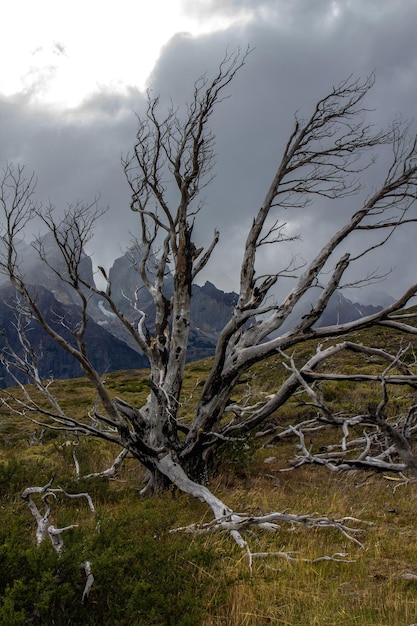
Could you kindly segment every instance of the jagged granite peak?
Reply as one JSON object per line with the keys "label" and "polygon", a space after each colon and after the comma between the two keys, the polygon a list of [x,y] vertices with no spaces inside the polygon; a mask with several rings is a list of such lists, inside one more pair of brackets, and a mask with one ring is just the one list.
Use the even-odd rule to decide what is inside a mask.
{"label": "jagged granite peak", "polygon": [[[193,285],[192,290],[190,336],[187,357],[189,361],[213,355],[218,334],[230,317],[234,305],[238,297],[236,293],[226,293],[216,288],[214,284],[207,281],[203,286]],[[131,301],[137,297],[137,307],[146,314],[150,332],[153,332],[152,321],[154,313],[154,307],[152,299],[144,285],[139,270],[139,266],[141,259],[139,246],[133,246],[123,255],[115,260],[109,271],[112,298],[132,323],[137,322],[140,314],[131,307]],[[93,314],[97,322],[103,325],[115,334],[120,333],[120,337],[130,345],[134,347],[130,336],[117,325],[105,303],[99,302],[100,316],[96,310]],[[167,266],[165,272],[165,297],[170,298],[173,292],[173,277]],[[151,255],[147,263],[147,269],[151,277],[155,270],[156,260]]]}
{"label": "jagged granite peak", "polygon": [[[133,312],[131,301],[137,298],[137,303],[139,308],[148,314],[152,312],[153,308],[153,302],[151,297],[144,285],[140,272],[141,254],[139,246],[135,245],[127,250],[121,257],[116,258],[112,266],[109,271],[109,278],[111,285],[112,297],[116,303],[124,313],[130,316]],[[167,299],[172,295],[173,289],[173,278],[167,266],[165,269],[165,281],[164,288]],[[147,271],[151,280],[156,271],[156,258],[151,254],[146,264]]]}
{"label": "jagged granite peak", "polygon": [[[62,319],[69,328],[79,320],[80,304],[78,296],[65,280],[65,269],[52,234],[47,234],[39,242],[48,261],[47,265],[40,259],[35,246],[22,242],[19,251],[22,272],[48,322],[53,326]],[[100,373],[117,369],[135,369],[148,366],[147,359],[140,351],[131,336],[121,324],[104,299],[89,292],[88,305],[89,320],[85,339],[91,350],[91,358]],[[220,291],[210,282],[202,286],[194,285],[191,309],[192,322],[190,332],[188,351],[188,361],[213,355],[218,334],[230,316],[237,296]],[[137,323],[140,314],[130,304],[138,292],[138,306],[147,313],[151,333],[154,308],[152,299],[145,287],[139,273],[140,251],[135,247],[114,261],[109,273],[113,298],[133,324]],[[42,354],[40,369],[43,377],[65,378],[76,377],[81,374],[79,366],[65,351],[58,347],[38,324],[32,323],[30,331],[35,351]],[[14,313],[13,308],[14,289],[5,282],[0,288],[0,325],[11,338],[13,347],[17,347],[17,338],[13,330]],[[93,268],[91,258],[84,253],[81,270],[84,278],[94,284]],[[166,268],[166,296],[170,298],[173,288],[173,277]],[[12,383],[3,370],[3,378],[0,382],[0,386]],[[60,325],[59,330],[71,341],[71,335]],[[151,256],[148,262],[148,271],[152,272],[154,260]]]}
{"label": "jagged granite peak", "polygon": [[213,283],[207,281],[203,286],[193,285],[192,291],[191,312],[192,326],[205,332],[214,332],[215,336],[221,331],[230,318],[230,314],[238,299],[238,294],[234,292],[225,292],[216,288]]}

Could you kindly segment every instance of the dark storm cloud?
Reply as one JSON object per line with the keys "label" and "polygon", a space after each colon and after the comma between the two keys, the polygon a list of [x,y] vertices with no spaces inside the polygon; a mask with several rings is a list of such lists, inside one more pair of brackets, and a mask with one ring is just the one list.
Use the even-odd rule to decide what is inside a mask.
{"label": "dark storm cloud", "polygon": [[[215,227],[221,228],[221,242],[207,276],[224,288],[236,288],[245,230],[254,211],[261,203],[293,123],[293,112],[308,115],[318,98],[329,92],[332,86],[349,76],[365,77],[375,71],[377,81],[369,98],[370,120],[385,126],[400,111],[405,118],[414,118],[417,99],[417,42],[414,31],[417,20],[417,2],[408,0],[387,1],[277,0],[254,2],[247,0],[195,0],[186,3],[186,9],[201,18],[215,14],[228,17],[238,14],[252,17],[241,25],[210,35],[195,38],[185,34],[175,36],[165,47],[150,79],[154,92],[162,95],[161,101],[179,104],[191,99],[194,80],[204,72],[213,73],[227,49],[250,46],[254,49],[244,67],[230,87],[230,98],[221,103],[213,119],[217,140],[216,178],[208,190],[205,210],[200,214],[195,236],[206,242]],[[110,210],[94,242],[97,262],[119,252],[128,242],[127,232],[134,227],[127,208],[129,200],[120,165],[120,155],[130,149],[135,129],[133,110],[139,111],[143,102],[142,95],[133,89],[127,94],[100,93],[71,113],[61,114],[35,109],[26,98],[3,99],[0,103],[0,147],[2,159],[20,159],[37,172],[39,180],[39,195],[58,204],[80,198],[90,199],[98,192]],[[317,203],[306,211],[283,216],[294,232],[301,232],[300,253],[307,259],[314,247],[340,223],[344,211],[357,208],[351,204],[340,207]],[[402,234],[392,243],[407,249],[407,271],[415,273],[415,246]],[[377,184],[383,163],[381,159],[374,172],[367,174],[367,183]],[[272,262],[276,271],[279,258],[269,249],[265,261]],[[385,271],[389,263],[381,256],[374,261]],[[390,254],[389,264],[404,264],[404,252],[397,263]],[[393,289],[392,284],[382,288]]]}
{"label": "dark storm cloud", "polygon": [[[257,19],[240,28],[197,39],[185,36],[174,38],[166,49],[153,75],[153,82],[157,91],[169,92],[177,101],[189,94],[191,78],[199,74],[203,59],[214,66],[226,48],[249,43],[254,49],[245,67],[231,87],[231,98],[219,108],[214,124],[217,135],[217,177],[210,190],[206,216],[211,218],[211,225],[222,224],[224,246],[219,257],[228,259],[228,273],[237,276],[238,262],[242,252],[244,231],[254,210],[259,206],[276,167],[284,144],[292,127],[294,111],[308,116],[318,98],[329,92],[332,86],[350,75],[365,77],[375,71],[376,84],[369,97],[370,121],[385,126],[400,112],[407,118],[414,118],[417,98],[416,68],[417,48],[414,31],[417,15],[417,3],[296,1],[256,3]],[[353,204],[337,206],[318,202],[305,213],[297,212],[292,231],[302,233],[303,244],[297,244],[295,250],[307,258],[316,250],[314,246],[332,232]],[[235,7],[252,7],[250,2],[213,3],[209,7],[228,12]],[[378,165],[374,171],[367,172],[365,183],[374,185],[381,181],[382,171]],[[391,267],[382,255],[373,262],[384,272]],[[282,218],[291,223],[291,217],[286,214]],[[403,234],[397,240],[404,246]],[[274,255],[268,250],[269,262]]]}

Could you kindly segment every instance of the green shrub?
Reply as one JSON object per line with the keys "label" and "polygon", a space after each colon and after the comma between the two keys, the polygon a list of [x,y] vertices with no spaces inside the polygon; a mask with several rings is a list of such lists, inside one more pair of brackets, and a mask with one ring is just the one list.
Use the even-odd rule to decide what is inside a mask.
{"label": "green shrub", "polygon": [[[184,499],[174,499],[171,494],[145,501],[141,500],[131,490],[121,493],[118,504],[109,506],[101,517],[100,530],[96,529],[94,524],[85,524],[64,534],[65,547],[61,557],[57,555],[49,541],[45,540],[38,549],[35,544],[36,524],[23,502],[17,507],[11,501],[2,521],[0,533],[0,625],[9,626],[16,624],[62,625],[139,626],[196,626],[202,622],[206,612],[206,596],[214,578],[210,572],[216,567],[216,554],[200,542],[179,534],[170,535],[168,531],[184,509]],[[82,504],[57,500],[54,518],[58,525],[77,522],[77,511]],[[85,560],[90,560],[95,581],[85,605],[81,601],[86,578],[82,565]]]}

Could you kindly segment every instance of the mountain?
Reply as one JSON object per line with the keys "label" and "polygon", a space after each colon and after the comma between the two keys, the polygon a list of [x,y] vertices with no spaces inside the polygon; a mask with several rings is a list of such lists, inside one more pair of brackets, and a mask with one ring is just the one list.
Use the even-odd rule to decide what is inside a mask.
{"label": "mountain", "polygon": [[[25,280],[36,294],[38,303],[49,324],[60,332],[67,341],[74,341],[69,330],[78,323],[80,312],[78,297],[66,281],[65,269],[51,235],[47,235],[40,240],[42,252],[49,264],[41,261],[35,248],[22,242],[18,251]],[[89,357],[99,373],[122,369],[136,369],[148,366],[147,359],[103,299],[85,289],[85,294],[88,300],[88,322],[85,340],[91,351]],[[201,286],[194,284],[192,288],[191,321],[187,359],[192,361],[213,355],[218,335],[229,319],[238,297],[237,293],[220,291],[211,281]],[[143,311],[146,315],[150,334],[154,331],[152,324],[154,309],[152,299],[141,279],[139,271],[140,255],[137,248],[133,247],[115,261],[109,272],[113,300],[132,324],[137,325]],[[31,321],[28,328],[31,344],[40,357],[39,366],[41,376],[63,379],[81,376],[81,370],[77,362],[53,341],[37,322]],[[381,306],[365,305],[353,302],[338,292],[331,299],[320,321],[321,326],[351,321],[380,310]],[[19,351],[19,342],[15,327],[16,317],[14,301],[15,292],[8,282],[0,283],[0,328],[8,338],[13,349]],[[89,283],[94,283],[93,265],[90,257],[83,253],[81,267],[82,274]],[[314,294],[310,294],[294,312],[287,324],[293,323],[310,309],[309,298],[314,302]],[[168,299],[173,292],[173,278],[167,267],[165,279],[165,294]],[[9,385],[13,381],[0,364],[0,387]],[[151,275],[155,261],[151,256],[148,262],[148,271]]]}
{"label": "mountain", "polygon": [[[187,357],[188,362],[213,355],[218,334],[229,319],[238,296],[234,292],[226,293],[216,288],[214,284],[207,282],[203,286],[193,285],[192,289],[191,312],[191,323]],[[154,307],[152,299],[144,285],[138,270],[140,259],[137,248],[132,248],[122,256],[116,259],[109,271],[109,279],[111,283],[111,297],[129,321],[136,325],[142,315],[131,305],[137,298],[137,308],[146,314],[149,331],[153,332]],[[127,331],[122,327],[104,300],[92,298],[89,304],[90,316],[101,326],[136,350],[137,346]],[[164,292],[166,297],[170,298],[173,292],[173,278],[167,267],[165,278]],[[152,274],[152,266],[154,262],[151,256],[148,265],[148,272]]]}
{"label": "mountain", "polygon": [[369,315],[376,313],[383,308],[382,305],[367,305],[352,301],[344,296],[341,292],[336,292],[331,298],[321,318],[320,318],[318,326],[323,327],[333,324],[344,324]]}
{"label": "mountain", "polygon": [[[69,329],[78,323],[80,312],[78,297],[66,281],[65,268],[60,258],[51,235],[47,235],[39,241],[48,264],[41,261],[35,248],[22,242],[19,247],[20,266],[26,282],[30,287],[48,323],[62,334],[67,341],[74,342]],[[147,359],[103,299],[85,290],[88,302],[89,319],[84,340],[91,351],[89,357],[99,373],[123,369],[137,369],[149,366]],[[187,357],[189,361],[213,355],[218,334],[230,316],[237,294],[223,292],[208,282],[203,286],[194,285],[191,309],[192,320]],[[151,334],[154,308],[152,299],[144,285],[137,269],[140,259],[134,247],[115,261],[109,272],[113,299],[132,324],[137,324],[141,316],[138,308],[146,314]],[[36,321],[31,321],[27,329],[34,351],[39,357],[39,371],[42,378],[53,377],[59,379],[77,377],[82,374],[80,366],[67,352],[55,343]],[[15,291],[7,281],[0,285],[0,327],[15,351],[21,351],[16,330]],[[90,283],[95,283],[91,258],[83,253],[81,268],[83,277]],[[0,363],[0,387],[9,386],[13,381]],[[164,294],[169,298],[173,289],[173,278],[167,269]],[[131,306],[137,297],[137,308]],[[152,257],[148,269],[152,272]],[[23,374],[19,379],[27,382]]]}
{"label": "mountain", "polygon": [[[146,358],[128,346],[92,320],[89,320],[85,336],[86,345],[90,347],[89,357],[97,371],[101,374],[109,371],[127,369],[137,369],[147,367],[148,363]],[[78,377],[83,374],[77,361],[58,345],[53,340],[36,321],[31,321],[25,330],[34,351],[39,359],[39,373],[42,378],[51,378],[62,379]],[[65,303],[56,299],[52,292],[37,284],[36,291],[38,304],[48,323],[55,329],[70,343],[75,344],[69,329],[78,323],[79,317],[79,310],[76,305]],[[17,318],[14,304],[16,295],[15,290],[10,286],[2,285],[0,289],[0,327],[6,335],[11,348],[21,354],[21,348],[16,328]],[[0,364],[0,387],[6,387],[13,384],[13,380],[6,370],[3,364]],[[27,377],[23,373],[19,377],[20,382],[27,382]],[[5,347],[4,338],[1,347]]]}
{"label": "mountain", "polygon": [[[342,324],[350,322],[365,316],[375,314],[394,299],[380,291],[377,304],[364,304],[350,300],[340,291],[336,291],[331,297],[317,324],[318,328],[338,324]],[[280,328],[277,332],[281,334],[286,332],[301,320],[303,316],[309,312],[317,301],[317,299],[321,292],[319,288],[313,288],[307,293],[295,307],[293,312]],[[382,306],[379,302],[383,302]]]}

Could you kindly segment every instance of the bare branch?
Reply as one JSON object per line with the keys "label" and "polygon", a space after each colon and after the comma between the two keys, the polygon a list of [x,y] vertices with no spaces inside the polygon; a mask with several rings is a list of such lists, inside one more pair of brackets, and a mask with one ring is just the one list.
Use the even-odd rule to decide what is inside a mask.
{"label": "bare branch", "polygon": [[[115,296],[111,273],[100,267],[101,287],[82,271],[86,247],[103,212],[97,201],[71,204],[61,213],[35,202],[35,177],[26,175],[23,167],[6,165],[0,185],[1,236],[0,271],[7,276],[18,297],[12,305],[17,314],[1,345],[0,361],[17,390],[6,390],[1,401],[8,410],[41,426],[81,435],[92,435],[116,444],[122,449],[112,466],[98,475],[111,477],[128,453],[146,468],[147,484],[142,493],[172,485],[208,504],[215,519],[192,530],[205,532],[228,531],[250,560],[264,553],[252,553],[242,533],[252,527],[275,531],[281,522],[335,528],[361,546],[347,520],[274,513],[255,517],[234,512],[203,484],[211,474],[216,451],[228,442],[243,442],[259,428],[275,444],[292,436],[299,445],[292,467],[314,462],[335,471],[354,469],[397,472],[416,471],[417,465],[410,438],[415,432],[416,399],[411,399],[403,415],[391,415],[389,401],[393,388],[417,389],[417,360],[411,347],[401,338],[392,353],[386,348],[363,345],[348,335],[374,327],[396,330],[402,337],[417,334],[413,316],[399,314],[417,293],[417,284],[409,285],[393,304],[349,322],[323,324],[324,313],[342,285],[358,286],[382,279],[384,272],[368,269],[359,277],[352,271],[378,248],[390,249],[399,229],[416,227],[417,141],[410,127],[396,121],[385,129],[375,128],[365,101],[375,77],[358,80],[350,76],[321,98],[305,117],[297,112],[285,146],[247,232],[242,259],[238,294],[229,319],[218,336],[213,361],[202,385],[193,389],[194,403],[182,402],[184,375],[190,338],[193,280],[206,268],[220,238],[217,229],[207,247],[198,244],[199,218],[204,206],[202,192],[213,179],[215,160],[213,117],[251,51],[227,51],[212,78],[204,75],[194,83],[189,103],[181,108],[148,92],[146,111],[137,117],[137,130],[131,151],[122,162],[138,227],[127,259],[134,270],[133,288]],[[149,394],[139,404],[113,397],[93,363],[87,339],[93,302],[103,302],[115,325],[149,361]],[[41,377],[42,349],[31,344],[29,330],[37,323],[53,341],[78,363],[97,394],[94,407],[81,418],[64,409],[56,384]],[[350,201],[343,208],[344,222],[306,261],[285,252],[284,246],[298,238],[288,227],[297,211],[322,199]],[[27,280],[17,248],[33,219],[41,222],[54,246],[52,253],[42,235],[31,244],[47,274],[62,284],[78,308],[74,320],[61,312],[46,316],[36,287]],[[365,383],[381,390],[379,405],[346,410],[326,398],[328,383]],[[63,530],[49,524],[50,503],[60,492],[49,485],[24,495],[37,521],[39,538],[49,533],[58,551]],[[281,372],[272,393],[253,393],[252,385],[241,386],[252,377],[252,367],[273,356]],[[296,424],[286,422],[277,426],[273,415],[293,397],[309,412]],[[364,191],[377,151],[389,147],[392,158],[374,189]],[[306,437],[331,426],[340,439],[318,450],[306,444]],[[372,369],[343,370],[344,354],[372,361]],[[279,298],[283,278],[291,280],[285,298]],[[274,250],[274,264],[265,267],[267,251]],[[36,493],[43,500],[43,514],[32,500]],[[83,598],[88,597],[90,569],[86,567],[87,582]],[[274,552],[292,561],[290,553]],[[81,473],[75,452],[76,474]],[[311,296],[310,309],[303,304]],[[324,558],[339,560],[340,554]]]}

